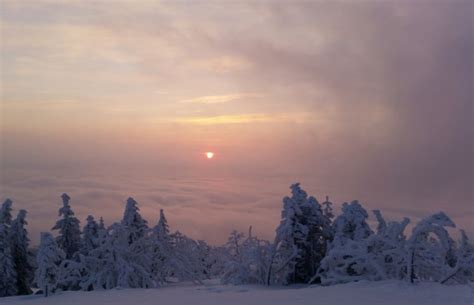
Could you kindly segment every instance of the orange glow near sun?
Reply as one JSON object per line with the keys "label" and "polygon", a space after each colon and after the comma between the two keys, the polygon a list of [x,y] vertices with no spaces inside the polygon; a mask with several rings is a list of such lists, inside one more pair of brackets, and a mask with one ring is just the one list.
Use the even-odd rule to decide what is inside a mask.
{"label": "orange glow near sun", "polygon": [[208,159],[212,159],[214,157],[214,153],[212,152],[206,152],[205,154],[207,158]]}

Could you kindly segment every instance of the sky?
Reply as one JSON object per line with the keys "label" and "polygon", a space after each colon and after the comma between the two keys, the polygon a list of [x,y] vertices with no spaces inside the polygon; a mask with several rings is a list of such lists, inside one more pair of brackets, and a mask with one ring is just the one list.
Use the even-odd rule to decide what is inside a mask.
{"label": "sky", "polygon": [[[36,244],[40,231],[50,230],[57,218],[61,194],[66,191],[72,197],[71,205],[83,225],[88,214],[103,216],[108,225],[121,218],[126,199],[133,195],[151,226],[155,224],[163,207],[172,229],[215,244],[223,243],[232,229],[245,231],[251,224],[259,237],[272,239],[280,217],[283,196],[289,195],[291,183],[300,182],[305,190],[322,202],[328,194],[338,214],[342,202],[358,199],[367,210],[380,209],[390,221],[410,217],[413,222],[442,209],[474,238],[474,213],[473,6],[472,1],[218,1],[21,1],[5,0],[0,2],[0,199],[13,198],[15,211],[27,208],[31,238]],[[205,157],[207,150],[215,153],[213,160]]]}

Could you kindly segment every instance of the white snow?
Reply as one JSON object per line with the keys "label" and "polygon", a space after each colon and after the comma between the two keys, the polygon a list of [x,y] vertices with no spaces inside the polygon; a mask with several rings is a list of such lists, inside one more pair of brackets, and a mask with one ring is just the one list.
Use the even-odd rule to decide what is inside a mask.
{"label": "white snow", "polygon": [[80,291],[75,292],[71,291],[59,293],[48,298],[39,295],[21,296],[0,298],[0,305],[143,305],[264,305],[295,305],[310,304],[333,305],[474,305],[473,293],[474,286],[464,285],[451,286],[434,283],[428,283],[410,284],[406,282],[395,281],[361,282],[337,285],[327,287],[313,286],[268,287],[264,286],[231,286],[221,285],[214,281],[208,281],[203,285],[179,284],[153,289],[131,289],[84,292]]}

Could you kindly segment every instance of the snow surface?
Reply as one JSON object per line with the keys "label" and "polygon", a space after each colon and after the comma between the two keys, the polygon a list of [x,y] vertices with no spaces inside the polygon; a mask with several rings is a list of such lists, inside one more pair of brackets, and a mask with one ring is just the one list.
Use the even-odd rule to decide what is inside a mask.
{"label": "snow surface", "polygon": [[336,285],[327,287],[313,286],[293,286],[281,288],[258,286],[231,286],[221,285],[214,281],[208,281],[202,286],[181,283],[155,289],[117,289],[102,291],[83,292],[75,291],[62,292],[47,298],[40,295],[21,296],[0,298],[0,305],[66,305],[199,305],[293,305],[310,304],[333,305],[474,305],[474,300],[473,294],[474,286],[464,285],[451,286],[432,283],[411,284],[397,281],[364,282]]}

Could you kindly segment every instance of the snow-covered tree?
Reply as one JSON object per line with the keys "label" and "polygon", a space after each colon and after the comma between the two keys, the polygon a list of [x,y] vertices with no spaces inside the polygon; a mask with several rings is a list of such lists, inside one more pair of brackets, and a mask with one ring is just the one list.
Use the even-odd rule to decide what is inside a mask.
{"label": "snow-covered tree", "polygon": [[282,283],[307,283],[315,274],[319,266],[321,259],[325,256],[327,243],[332,238],[331,221],[323,212],[319,203],[314,197],[308,197],[307,193],[301,189],[300,184],[296,183],[291,186],[292,193],[292,197],[285,197],[283,200],[284,205],[282,213],[282,219],[278,228],[274,244],[274,253],[270,270],[270,274],[273,282]]}
{"label": "snow-covered tree", "polygon": [[64,253],[59,247],[51,234],[43,232],[41,235],[41,240],[37,256],[37,269],[35,273],[35,281],[39,289],[43,291],[44,296],[47,297],[55,292],[58,287],[59,282],[60,270],[59,266],[65,257]]}
{"label": "snow-covered tree", "polygon": [[449,267],[446,260],[446,255],[450,247],[450,241],[449,234],[445,227],[455,227],[455,225],[449,217],[444,212],[440,212],[431,216],[421,220],[413,229],[412,234],[407,244],[407,277],[411,283],[417,280],[431,280],[440,281],[447,275]]}
{"label": "snow-covered tree", "polygon": [[171,233],[172,247],[172,257],[168,257],[164,263],[170,267],[170,274],[181,281],[192,281],[196,283],[201,283],[201,281],[207,277],[204,272],[205,266],[201,258],[197,254],[201,251],[199,243],[183,234],[178,231],[172,234]]}
{"label": "snow-covered tree", "polygon": [[334,239],[332,246],[336,246],[340,244],[343,244],[350,240],[355,241],[360,241],[370,236],[373,232],[367,222],[368,217],[368,213],[361,205],[356,199],[349,204],[347,203],[343,203],[342,210],[342,214],[337,217],[334,221],[333,225]]}
{"label": "snow-covered tree", "polygon": [[273,248],[268,241],[261,240],[251,235],[251,227],[249,230],[249,235],[245,238],[244,234],[234,231],[231,234],[226,245],[227,253],[225,266],[222,274],[221,281],[225,284],[232,284],[236,285],[245,284],[267,284],[269,271],[272,255]]}
{"label": "snow-covered tree", "polygon": [[15,220],[13,220],[11,227],[11,236],[12,254],[14,258],[16,274],[17,274],[16,284],[18,289],[18,294],[21,295],[32,294],[29,281],[31,272],[33,271],[32,267],[29,262],[29,257],[28,250],[29,240],[27,231],[25,227],[27,225],[26,218],[27,212],[23,209],[19,211],[17,216]]}
{"label": "snow-covered tree", "polygon": [[127,199],[126,206],[122,222],[121,223],[125,230],[127,235],[128,243],[131,244],[140,239],[143,238],[148,230],[147,221],[142,218],[139,212],[139,207],[138,209],[137,202],[131,197]]}
{"label": "snow-covered tree", "polygon": [[163,209],[160,209],[160,216],[159,220],[157,224],[153,229],[156,236],[159,240],[165,241],[169,241],[170,239],[170,234],[168,222],[165,216],[164,211]]}
{"label": "snow-covered tree", "polygon": [[166,282],[166,278],[172,274],[172,269],[170,261],[175,259],[173,251],[173,247],[169,230],[169,226],[163,210],[162,208],[160,211],[160,216],[159,220],[157,224],[152,230],[150,238],[151,246],[151,250],[152,264],[151,271],[158,283],[162,284]]}
{"label": "snow-covered tree", "polygon": [[470,282],[474,282],[474,245],[470,243],[468,238],[464,230],[461,230],[461,240],[459,244],[459,248],[457,249],[456,264],[444,279],[439,282],[446,283],[451,282],[464,284]]}
{"label": "snow-covered tree", "polygon": [[342,283],[363,279],[369,279],[371,275],[376,274],[375,267],[370,265],[369,262],[367,238],[373,233],[366,221],[368,217],[367,211],[360,205],[358,201],[352,201],[351,204],[344,203],[342,207],[342,214],[337,217],[333,224],[334,240],[330,243],[328,253],[321,262],[317,275],[311,281],[319,279],[323,285],[328,285]]}
{"label": "snow-covered tree", "polygon": [[15,268],[15,264],[11,246],[9,231],[9,227],[4,223],[0,223],[0,297],[16,295],[18,291],[16,283],[17,276]]}
{"label": "snow-covered tree", "polygon": [[404,218],[403,221],[399,222],[392,221],[387,223],[379,210],[373,210],[374,214],[378,221],[378,226],[376,234],[369,236],[367,240],[367,253],[369,265],[373,267],[374,274],[372,274],[368,277],[374,280],[387,279],[404,279],[406,272],[406,257],[405,250],[406,236],[404,235],[404,231],[409,222],[409,218]]}
{"label": "snow-covered tree", "polygon": [[97,232],[98,240],[97,247],[89,251],[88,255],[84,260],[85,269],[88,275],[84,277],[80,284],[83,290],[109,289],[117,287],[128,288],[144,288],[155,287],[156,283],[152,271],[152,245],[147,233],[148,231],[147,222],[141,217],[137,203],[133,198],[129,198],[127,201],[123,219],[120,223],[116,223],[111,226],[105,232],[102,218],[99,224]]}
{"label": "snow-covered tree", "polygon": [[326,200],[323,202],[321,204],[323,211],[324,214],[327,218],[332,219],[334,218],[333,208],[332,207],[333,203],[329,201],[329,196],[326,196]]}
{"label": "snow-covered tree", "polygon": [[303,251],[302,260],[296,264],[296,268],[297,278],[296,282],[300,282],[307,283],[316,273],[320,265],[321,260],[325,257],[327,250],[328,243],[332,240],[333,235],[331,225],[331,220],[325,215],[321,208],[321,206],[314,197],[309,197],[307,201],[301,205],[303,216],[300,220],[300,222],[307,225],[309,231],[305,242],[301,247]]}
{"label": "snow-covered tree", "polygon": [[61,288],[63,290],[79,290],[82,288],[80,284],[81,284],[82,280],[89,275],[87,272],[85,264],[85,256],[79,253],[76,253],[73,259],[67,259],[63,260],[59,266],[58,283],[58,288]]}
{"label": "snow-covered tree", "polygon": [[65,253],[67,259],[71,259],[75,253],[79,251],[81,244],[81,238],[80,223],[78,219],[74,216],[74,213],[69,203],[70,199],[68,195],[64,193],[61,197],[63,202],[63,206],[59,210],[59,216],[63,218],[58,220],[52,230],[59,230],[59,234],[56,240],[59,246]]}
{"label": "snow-covered tree", "polygon": [[224,273],[226,266],[227,261],[228,251],[224,245],[221,246],[213,247],[209,247],[209,251],[207,256],[206,259],[209,265],[210,265],[209,272],[210,277],[219,277]]}
{"label": "snow-covered tree", "polygon": [[83,229],[81,243],[80,251],[75,254],[71,259],[66,259],[61,263],[60,268],[59,287],[65,290],[79,290],[81,289],[90,290],[89,287],[83,288],[80,284],[91,274],[89,274],[86,263],[87,261],[87,257],[91,251],[95,249],[99,246],[101,241],[99,235],[99,231],[100,229],[93,216],[89,215],[87,218],[87,222]]}
{"label": "snow-covered tree", "polygon": [[109,289],[117,287],[126,288],[148,288],[156,286],[156,284],[151,273],[151,258],[149,254],[149,244],[144,237],[129,244],[130,230],[120,223],[114,223],[108,230],[108,234],[99,247],[91,251],[87,257],[85,263],[88,275],[84,277],[80,284],[81,288],[85,290]]}
{"label": "snow-covered tree", "polygon": [[2,224],[11,225],[12,219],[12,213],[11,215],[12,207],[12,200],[10,199],[6,199],[3,203],[1,208],[0,209],[0,224]]}
{"label": "snow-covered tree", "polygon": [[153,229],[150,237],[152,246],[152,271],[157,282],[161,284],[166,283],[168,278],[173,277],[182,281],[191,281],[199,283],[203,279],[208,277],[207,264],[206,260],[203,255],[207,248],[205,243],[196,241],[186,236],[178,231],[170,235],[169,226],[163,210],[160,210],[160,217],[158,223]]}
{"label": "snow-covered tree", "polygon": [[99,243],[99,230],[100,230],[99,226],[92,215],[87,216],[87,222],[83,229],[82,236],[81,252],[83,255],[87,255],[90,251],[98,247]]}
{"label": "snow-covered tree", "polygon": [[203,277],[207,278],[211,278],[213,274],[213,266],[215,262],[214,257],[210,254],[212,254],[213,248],[208,243],[203,240],[197,240],[197,253],[194,254],[198,256],[197,257],[198,261],[201,263],[202,267],[202,272]]}
{"label": "snow-covered tree", "polygon": [[[268,284],[270,284],[270,281],[282,284],[285,284],[291,281],[297,261],[301,256],[300,250],[297,243],[305,240],[308,233],[308,228],[302,224],[298,222],[297,216],[302,215],[301,209],[297,202],[286,196],[283,201],[284,205],[281,214],[281,221],[279,226],[276,231],[276,235],[274,243],[274,248],[269,275]],[[292,184],[292,192],[296,192],[292,197],[299,196],[297,190],[298,186]]]}
{"label": "snow-covered tree", "polygon": [[99,231],[105,231],[106,229],[105,224],[103,218],[104,217],[100,217],[98,227]]}

